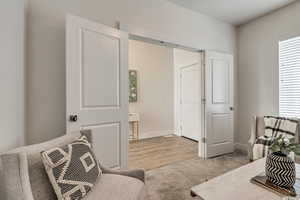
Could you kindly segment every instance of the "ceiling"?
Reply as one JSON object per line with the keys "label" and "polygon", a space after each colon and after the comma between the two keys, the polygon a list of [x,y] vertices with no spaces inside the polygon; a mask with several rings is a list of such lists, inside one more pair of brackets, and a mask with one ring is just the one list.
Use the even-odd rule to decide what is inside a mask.
{"label": "ceiling", "polygon": [[184,7],[218,19],[235,25],[239,25],[243,24],[263,15],[287,5],[297,0],[168,0],[174,3]]}

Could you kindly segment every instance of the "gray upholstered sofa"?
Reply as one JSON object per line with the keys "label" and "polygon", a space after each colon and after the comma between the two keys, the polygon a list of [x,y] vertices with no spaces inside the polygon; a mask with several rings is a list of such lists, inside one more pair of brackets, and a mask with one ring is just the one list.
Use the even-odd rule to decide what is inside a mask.
{"label": "gray upholstered sofa", "polygon": [[[253,161],[252,148],[257,138],[264,135],[265,133],[265,126],[264,117],[262,116],[255,116],[252,118],[251,129],[251,135],[249,141],[248,140],[249,146],[248,151],[249,159]],[[296,137],[296,142],[299,143],[300,141],[300,130],[299,125],[296,132],[296,134],[295,139]],[[299,119],[299,123],[300,125],[300,121]]]}
{"label": "gray upholstered sofa", "polygon": [[[5,153],[0,155],[0,200],[57,200],[56,196],[49,181],[40,157],[40,152],[57,146],[61,146],[69,143],[80,136],[82,134],[78,132],[73,134],[63,136],[45,143],[23,147]],[[116,171],[101,167],[103,172],[102,176],[89,194],[84,198],[87,200],[140,200],[144,199],[145,193],[144,174],[144,170]],[[90,131],[85,131],[85,133],[88,137],[90,141],[92,140]]]}

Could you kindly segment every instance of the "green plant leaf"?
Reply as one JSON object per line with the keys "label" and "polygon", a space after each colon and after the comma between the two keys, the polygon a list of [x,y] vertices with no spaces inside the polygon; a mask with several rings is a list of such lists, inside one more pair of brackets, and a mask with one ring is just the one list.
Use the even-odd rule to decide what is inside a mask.
{"label": "green plant leaf", "polygon": [[271,148],[272,151],[275,152],[279,152],[281,149],[279,145],[272,145]]}
{"label": "green plant leaf", "polygon": [[300,156],[300,149],[294,149],[293,151],[296,155]]}
{"label": "green plant leaf", "polygon": [[273,138],[272,144],[270,146],[270,150],[273,152],[279,152],[283,153],[287,155],[291,152],[293,152],[297,155],[300,155],[300,144],[297,144],[293,142],[296,140],[292,139],[289,139],[282,135],[277,136],[279,137]]}

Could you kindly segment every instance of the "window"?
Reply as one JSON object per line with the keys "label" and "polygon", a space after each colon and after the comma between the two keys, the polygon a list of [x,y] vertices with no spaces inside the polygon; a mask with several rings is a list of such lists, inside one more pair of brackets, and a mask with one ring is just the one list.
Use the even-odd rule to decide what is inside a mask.
{"label": "window", "polygon": [[279,112],[280,116],[289,117],[296,117],[300,118],[300,37],[296,37],[291,39],[279,42]]}

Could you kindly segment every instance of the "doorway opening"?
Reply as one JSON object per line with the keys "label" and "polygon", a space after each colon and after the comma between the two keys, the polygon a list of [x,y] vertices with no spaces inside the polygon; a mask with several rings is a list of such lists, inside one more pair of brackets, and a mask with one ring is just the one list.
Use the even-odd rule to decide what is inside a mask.
{"label": "doorway opening", "polygon": [[198,143],[201,137],[201,52],[189,49],[184,49],[162,42],[134,36],[130,38],[128,55],[129,55],[129,134],[129,157],[128,164],[130,169],[141,168],[149,170],[172,164],[176,162],[198,158]]}

